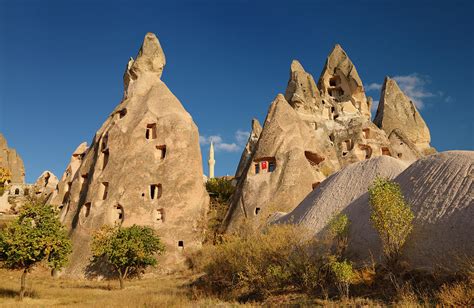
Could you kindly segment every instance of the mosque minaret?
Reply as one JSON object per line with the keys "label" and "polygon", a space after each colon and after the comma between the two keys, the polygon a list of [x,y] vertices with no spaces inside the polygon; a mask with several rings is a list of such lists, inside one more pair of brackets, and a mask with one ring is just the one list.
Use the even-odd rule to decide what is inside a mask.
{"label": "mosque minaret", "polygon": [[210,145],[209,156],[208,164],[209,168],[209,178],[211,179],[215,177],[214,174],[215,161],[214,156],[214,148],[213,143],[212,141]]}

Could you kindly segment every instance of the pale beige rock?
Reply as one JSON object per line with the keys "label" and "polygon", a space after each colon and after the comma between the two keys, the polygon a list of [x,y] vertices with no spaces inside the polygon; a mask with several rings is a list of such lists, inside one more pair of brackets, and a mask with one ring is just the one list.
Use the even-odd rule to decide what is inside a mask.
{"label": "pale beige rock", "polygon": [[[236,174],[239,179],[229,212],[223,226],[230,231],[244,218],[251,221],[258,222],[274,211],[291,210],[314,188],[328,176],[350,164],[383,155],[392,156],[404,161],[411,162],[422,156],[411,142],[403,143],[407,137],[395,130],[389,139],[385,132],[370,121],[370,100],[366,98],[361,81],[354,66],[340,46],[336,45],[327,60],[319,81],[319,90],[313,78],[298,61],[294,60],[290,68],[290,77],[284,98],[279,96],[270,108],[261,134],[251,154],[248,147],[244,151]],[[272,175],[255,175],[256,165],[260,168],[262,162],[275,161],[276,168]],[[336,95],[336,91],[342,91],[345,95]],[[257,217],[256,211],[266,211]]]}
{"label": "pale beige rock", "polygon": [[388,156],[381,156],[352,164],[330,176],[316,189],[312,192],[291,212],[277,220],[277,223],[291,223],[303,226],[314,236],[321,238],[325,236],[328,225],[333,217],[341,213],[346,214],[350,221],[348,253],[352,261],[367,261],[372,255],[379,261],[381,250],[380,242],[377,234],[370,222],[370,210],[367,197],[368,188],[377,176],[393,179],[408,167],[408,163]]}
{"label": "pale beige rock", "polygon": [[370,209],[367,189],[377,175],[387,177],[399,183],[405,199],[410,205],[415,215],[412,232],[407,239],[402,255],[409,265],[417,269],[434,270],[438,267],[456,271],[462,266],[461,262],[474,257],[474,243],[472,239],[474,208],[473,177],[474,163],[474,151],[449,151],[431,155],[420,159],[404,169],[407,163],[385,156],[351,165],[331,176],[314,191],[292,212],[278,219],[276,223],[295,223],[306,227],[312,235],[323,236],[331,218],[340,213],[346,214],[350,220],[348,256],[351,260],[361,263],[369,263],[373,260],[378,262],[382,260],[380,240],[370,221]]}
{"label": "pale beige rock", "polygon": [[[134,224],[150,226],[156,230],[166,247],[167,253],[159,259],[159,267],[165,271],[173,271],[185,267],[185,252],[190,252],[201,247],[203,219],[207,210],[208,196],[203,183],[203,173],[198,130],[192,118],[177,99],[160,79],[165,61],[165,56],[155,35],[148,32],[136,60],[129,62],[124,78],[125,95],[123,100],[110,115],[96,134],[90,147],[86,152],[72,180],[61,214],[72,238],[74,248],[70,264],[65,273],[82,276],[90,256],[89,247],[91,234],[104,224],[130,226]],[[67,184],[62,181],[59,188]]]}
{"label": "pale beige rock", "polygon": [[429,130],[425,122],[420,115],[415,105],[401,90],[395,80],[386,77],[382,89],[380,100],[374,122],[377,126],[384,130],[389,136],[394,129],[398,129],[404,133],[407,137],[416,147],[422,154],[430,154],[436,151],[430,145],[431,138]]}
{"label": "pale beige rock", "polygon": [[[335,169],[332,162],[323,158],[335,155],[334,149],[328,146],[324,148],[322,142],[317,142],[317,138],[310,126],[300,119],[296,111],[288,103],[280,93],[271,105],[257,144],[251,158],[251,163],[247,164],[238,183],[232,204],[226,217],[224,225],[228,225],[230,229],[234,228],[245,218],[255,221],[275,211],[289,211],[297,204],[313,189],[313,185],[325,178],[327,170]],[[330,140],[326,138],[325,143],[329,144]]]}
{"label": "pale beige rock", "polygon": [[6,168],[10,171],[12,175],[11,179],[11,183],[15,183],[19,184],[25,182],[25,170],[24,166],[23,161],[20,156],[15,149],[9,148],[6,140],[0,132],[0,167]]}
{"label": "pale beige rock", "polygon": [[240,161],[235,174],[235,179],[238,180],[242,174],[244,170],[251,161],[251,155],[255,148],[261,133],[262,129],[261,125],[258,120],[254,118],[252,121],[252,129],[249,136],[247,143],[242,153]]}
{"label": "pale beige rock", "polygon": [[370,121],[370,102],[366,97],[363,84],[354,65],[340,45],[336,44],[326,61],[323,71],[320,76],[318,83],[319,88],[323,94],[323,98],[330,98],[336,102],[339,107],[337,111],[340,116],[350,114],[359,113]]}
{"label": "pale beige rock", "polygon": [[449,151],[430,155],[415,162],[395,179],[400,185],[406,200],[410,203],[415,216],[413,230],[407,240],[403,255],[413,267],[435,271],[437,266],[457,271],[462,266],[460,262],[474,258],[474,243],[473,239],[474,221],[474,151]]}
{"label": "pale beige rock", "polygon": [[33,186],[34,193],[37,197],[41,197],[47,199],[48,199],[51,194],[56,190],[59,182],[58,178],[50,171],[44,171],[37,180]]}

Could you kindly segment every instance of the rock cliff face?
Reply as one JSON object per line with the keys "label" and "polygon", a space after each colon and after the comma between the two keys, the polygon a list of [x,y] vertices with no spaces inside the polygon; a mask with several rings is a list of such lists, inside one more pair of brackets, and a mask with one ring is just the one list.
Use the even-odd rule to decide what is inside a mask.
{"label": "rock cliff face", "polygon": [[413,102],[401,90],[395,80],[386,77],[383,86],[380,101],[374,121],[377,126],[385,131],[389,135],[397,129],[403,132],[409,141],[415,145],[418,151],[424,154],[430,154],[436,151],[430,147],[431,136],[429,130],[425,122],[422,118]]}
{"label": "rock cliff face", "polygon": [[255,148],[261,133],[262,129],[261,125],[258,120],[254,118],[252,121],[252,129],[250,134],[246,145],[241,156],[241,158],[234,177],[238,180],[249,163],[251,163],[251,156]]}
{"label": "rock cliff face", "polygon": [[439,266],[443,268],[454,270],[460,269],[463,256],[472,257],[474,253],[474,244],[472,238],[474,207],[473,183],[472,172],[474,168],[474,151],[449,151],[431,155],[420,159],[409,166],[401,160],[389,157],[379,157],[351,165],[330,176],[321,186],[306,197],[292,212],[277,219],[276,223],[293,223],[305,226],[310,234],[319,237],[323,236],[331,218],[340,213],[347,215],[350,221],[348,255],[352,261],[364,263],[382,260],[382,249],[379,237],[370,220],[370,211],[368,189],[377,175],[390,178],[399,183],[405,198],[415,215],[412,233],[408,236],[402,255],[415,268],[432,270]]}
{"label": "rock cliff face", "polygon": [[[295,59],[291,64],[289,81],[284,97],[280,94],[271,105],[260,137],[244,150],[239,166],[237,188],[224,224],[226,230],[233,230],[242,220],[259,221],[264,220],[274,212],[292,210],[329,175],[353,163],[379,156],[386,155],[410,163],[423,156],[426,151],[419,151],[425,144],[426,138],[409,138],[416,133],[409,134],[396,126],[387,132],[371,122],[371,98],[366,97],[362,82],[354,65],[341,47],[337,44],[328,57],[317,85],[311,75],[305,71],[302,65]],[[405,104],[396,97],[388,99],[392,105]],[[403,113],[403,117],[410,117],[408,113]]]}
{"label": "rock cliff face", "polygon": [[25,171],[23,162],[21,158],[15,149],[9,148],[6,140],[0,132],[0,167],[6,168],[10,171],[12,175],[11,180],[12,183],[20,184],[25,182]]}
{"label": "rock cliff face", "polygon": [[51,195],[57,188],[57,186],[59,182],[58,178],[50,171],[44,171],[37,180],[33,186],[33,189],[36,196],[48,199]]}
{"label": "rock cliff face", "polygon": [[148,32],[136,59],[129,60],[124,77],[124,98],[97,132],[89,148],[83,144],[77,149],[52,201],[61,208],[62,220],[69,230],[74,247],[71,263],[66,273],[82,276],[90,255],[89,248],[91,233],[105,224],[128,226],[135,224],[151,226],[162,239],[168,252],[159,261],[163,270],[172,271],[184,266],[184,251],[191,251],[201,246],[202,236],[201,224],[207,209],[208,197],[203,184],[203,173],[198,130],[191,117],[178,100],[160,79],[165,63],[165,57],[157,37]]}

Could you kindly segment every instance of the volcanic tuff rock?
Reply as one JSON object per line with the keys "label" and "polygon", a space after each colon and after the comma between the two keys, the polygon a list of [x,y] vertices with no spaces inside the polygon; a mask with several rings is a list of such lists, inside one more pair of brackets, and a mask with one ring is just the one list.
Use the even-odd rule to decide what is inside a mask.
{"label": "volcanic tuff rock", "polygon": [[474,258],[474,242],[472,238],[474,227],[474,182],[474,151],[447,151],[428,156],[415,162],[395,179],[400,185],[406,200],[410,204],[415,215],[413,231],[409,236],[404,250],[404,255],[412,265],[421,268],[432,269],[439,265],[446,268],[457,269],[461,266],[459,257]]}
{"label": "volcanic tuff rock", "polygon": [[24,183],[25,173],[24,165],[22,160],[18,153],[17,153],[15,149],[9,148],[6,140],[0,132],[0,167],[6,168],[10,171],[12,175],[11,180],[12,183]]}
{"label": "volcanic tuff rock", "polygon": [[243,171],[246,167],[251,161],[251,155],[254,150],[261,133],[262,129],[261,125],[258,120],[254,118],[252,121],[252,128],[246,145],[241,156],[241,158],[235,174],[235,179],[239,179]]}
{"label": "volcanic tuff rock", "polygon": [[[242,212],[247,217],[255,217],[259,214],[266,215],[275,210],[290,210],[287,205],[296,204],[311,191],[313,183],[321,181],[320,169],[329,168],[334,168],[331,161],[322,159],[319,153],[330,154],[324,152],[322,147],[317,148],[316,136],[312,131],[310,127],[300,120],[295,110],[288,103],[280,93],[271,105],[259,140],[251,157],[251,162],[247,164],[243,172],[244,177],[239,180],[234,198],[232,206],[226,216],[225,223],[235,227],[242,217]],[[333,149],[327,146],[328,151]]]}
{"label": "volcanic tuff rock", "polygon": [[33,186],[33,190],[34,190],[36,196],[40,196],[47,199],[57,188],[57,186],[59,182],[58,178],[50,171],[44,171],[37,180]]}
{"label": "volcanic tuff rock", "polygon": [[395,157],[403,161],[412,162],[423,155],[409,138],[399,129],[393,129],[389,135],[370,121],[371,98],[366,98],[362,82],[353,64],[340,45],[336,45],[328,57],[317,87],[312,76],[306,72],[301,64],[295,60],[291,63],[288,85],[284,97],[280,95],[271,106],[258,141],[251,141],[255,144],[253,153],[249,154],[250,147],[245,148],[237,173],[239,180],[224,225],[229,231],[236,225],[235,221],[245,218],[255,221],[265,219],[273,212],[291,210],[326,177],[350,164],[374,157],[385,155]]}
{"label": "volcanic tuff rock", "polygon": [[403,250],[403,256],[414,268],[434,269],[438,266],[455,270],[460,268],[463,257],[474,258],[474,243],[472,239],[474,208],[473,180],[474,158],[474,151],[451,151],[434,154],[420,159],[404,170],[406,163],[389,157],[379,157],[349,166],[331,176],[314,191],[293,211],[279,219],[277,223],[295,223],[306,227],[312,235],[323,236],[331,218],[340,213],[346,214],[350,220],[348,253],[353,261],[370,262],[373,257],[377,261],[381,260],[381,242],[370,220],[370,210],[367,189],[376,176],[385,176],[400,184],[404,196],[414,213],[413,229],[407,240]]}
{"label": "volcanic tuff rock", "polygon": [[348,251],[352,260],[367,260],[371,255],[379,256],[381,252],[378,236],[370,221],[370,210],[367,197],[368,188],[377,176],[393,179],[408,167],[408,163],[388,156],[381,156],[375,158],[355,163],[335,173],[322,182],[320,186],[313,191],[291,212],[277,220],[277,223],[292,223],[304,226],[311,234],[320,238],[326,236],[326,228],[333,217],[340,213],[346,214],[350,221]]}
{"label": "volcanic tuff rock", "polygon": [[426,154],[430,154],[434,152],[430,145],[431,138],[429,130],[425,122],[420,115],[415,105],[401,90],[395,80],[386,77],[382,88],[382,92],[374,122],[377,126],[385,131],[389,136],[395,128],[401,130],[420,152]]}
{"label": "volcanic tuff rock", "polygon": [[66,172],[59,186],[60,191],[56,197],[56,204],[63,207],[61,212],[63,222],[68,228],[72,238],[74,247],[71,262],[67,272],[74,275],[83,275],[85,267],[90,256],[89,247],[91,233],[105,224],[118,224],[126,227],[135,224],[150,226],[155,229],[165,244],[167,251],[159,262],[163,270],[170,271],[183,267],[185,259],[183,252],[201,247],[202,237],[201,227],[209,200],[202,181],[203,175],[198,129],[190,116],[177,99],[160,79],[165,63],[165,57],[158,40],[154,34],[148,32],[136,59],[129,61],[124,77],[125,92],[123,100],[110,115],[96,134],[89,149],[79,156],[80,165],[75,174]]}

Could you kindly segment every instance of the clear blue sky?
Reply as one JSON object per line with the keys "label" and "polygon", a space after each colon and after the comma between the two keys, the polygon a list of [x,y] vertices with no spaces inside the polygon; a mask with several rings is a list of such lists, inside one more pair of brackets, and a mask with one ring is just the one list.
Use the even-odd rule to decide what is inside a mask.
{"label": "clear blue sky", "polygon": [[[308,71],[318,78],[327,55],[335,43],[340,43],[354,62],[363,81],[371,89],[366,93],[378,101],[380,84],[386,75],[398,77],[405,87],[423,107],[421,113],[431,130],[432,144],[440,151],[455,149],[473,149],[474,69],[473,59],[474,1],[286,1],[135,1],[0,1],[0,130],[24,159],[28,182],[33,182],[43,170],[48,169],[61,176],[75,147],[84,140],[90,143],[94,134],[121,99],[123,71],[129,57],[135,56],[146,32],[154,32],[159,37],[167,58],[163,79],[193,117],[205,141],[210,136],[221,136],[220,147],[216,154],[216,171],[217,175],[234,174],[241,153],[243,132],[248,131],[252,116],[263,121],[270,103],[279,92],[284,92],[288,78],[291,59],[298,59]],[[207,144],[202,155],[207,157]]]}

